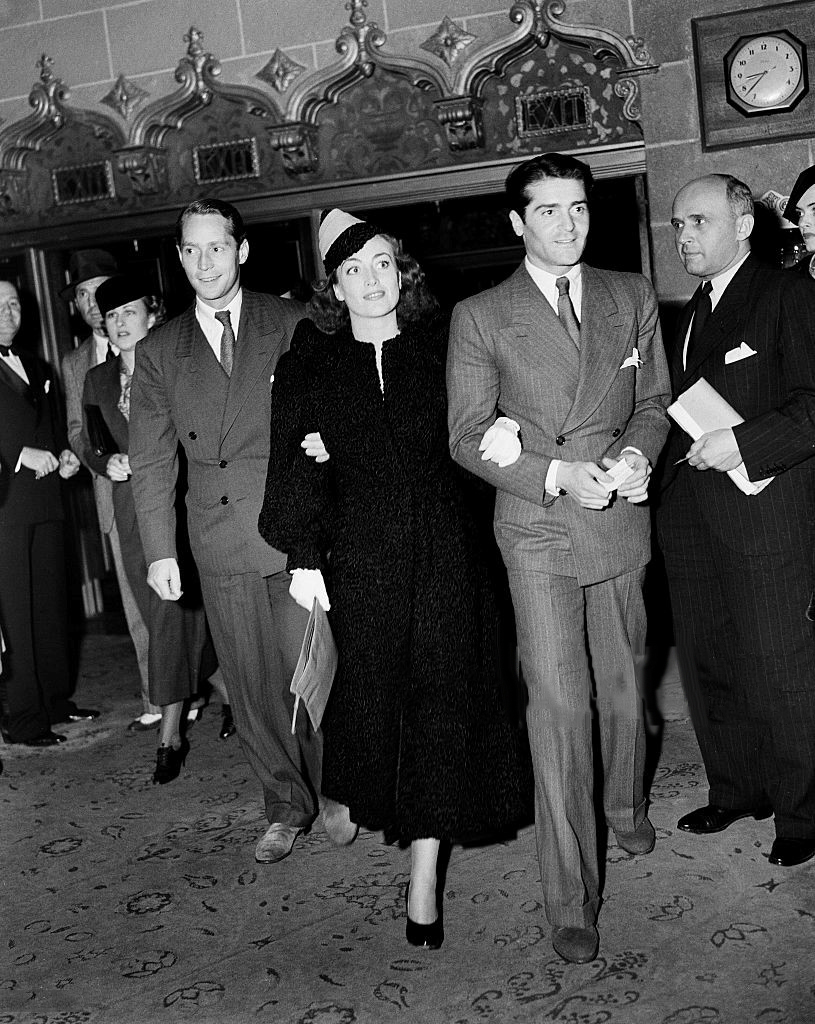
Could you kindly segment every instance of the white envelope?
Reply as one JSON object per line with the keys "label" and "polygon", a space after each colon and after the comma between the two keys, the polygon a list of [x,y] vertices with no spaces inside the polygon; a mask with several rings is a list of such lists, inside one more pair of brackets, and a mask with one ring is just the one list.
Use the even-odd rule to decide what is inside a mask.
{"label": "white envelope", "polygon": [[724,361],[726,365],[734,363],[758,354],[758,353],[743,341],[739,346],[726,352]]}

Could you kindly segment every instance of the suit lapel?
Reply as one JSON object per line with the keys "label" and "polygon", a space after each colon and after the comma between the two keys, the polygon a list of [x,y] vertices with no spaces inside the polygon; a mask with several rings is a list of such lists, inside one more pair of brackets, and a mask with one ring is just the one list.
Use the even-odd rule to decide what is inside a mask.
{"label": "suit lapel", "polygon": [[509,280],[511,291],[509,299],[512,316],[510,328],[514,348],[527,348],[527,360],[533,365],[539,365],[545,374],[558,381],[560,393],[573,394],[578,382],[579,362],[578,352],[571,338],[549,303],[526,270],[523,263]]}
{"label": "suit lapel", "polygon": [[[31,404],[35,404],[31,388],[25,382],[18,374],[7,365],[5,361],[0,359],[0,380],[11,390]],[[29,369],[25,367],[27,374]],[[28,379],[31,380],[30,374]]]}
{"label": "suit lapel", "polygon": [[238,335],[236,342],[233,371],[230,377],[220,439],[224,440],[261,375],[266,373],[270,362],[274,364],[277,354],[284,342],[284,331],[278,323],[270,323],[261,317],[256,296],[252,292],[244,291]]}
{"label": "suit lapel", "polygon": [[563,426],[563,430],[570,430],[582,424],[599,406],[626,356],[632,355],[627,349],[630,335],[629,326],[600,272],[585,264],[582,269],[583,285],[581,312],[579,382],[572,407]]}
{"label": "suit lapel", "polygon": [[[753,278],[755,274],[755,265],[752,257],[748,257],[730,282],[706,323],[702,336],[689,354],[687,367],[683,374],[685,380],[697,374],[703,363],[717,350],[732,338],[735,333],[741,331],[748,310]],[[684,343],[684,333],[678,341],[680,348]]]}

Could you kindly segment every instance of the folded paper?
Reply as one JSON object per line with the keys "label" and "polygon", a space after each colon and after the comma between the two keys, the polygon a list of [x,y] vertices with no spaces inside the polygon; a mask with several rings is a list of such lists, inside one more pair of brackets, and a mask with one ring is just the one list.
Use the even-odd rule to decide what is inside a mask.
{"label": "folded paper", "polygon": [[305,705],[314,730],[319,729],[324,711],[330,694],[337,663],[337,651],[326,612],[315,598],[308,620],[299,657],[290,686],[290,692],[296,696],[291,731],[295,733],[297,714],[301,698]]}
{"label": "folded paper", "polygon": [[[696,441],[704,434],[719,429],[729,429],[745,421],[736,411],[708,382],[705,378],[701,378],[677,398],[667,410],[669,416]],[[735,469],[726,472],[729,477],[744,494],[757,495],[772,481],[773,477],[754,482],[748,478],[743,463]]]}

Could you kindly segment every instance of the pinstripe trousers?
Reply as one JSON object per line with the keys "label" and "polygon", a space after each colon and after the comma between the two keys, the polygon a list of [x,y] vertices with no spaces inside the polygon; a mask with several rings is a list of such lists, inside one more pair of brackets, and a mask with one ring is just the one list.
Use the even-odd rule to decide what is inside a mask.
{"label": "pinstripe trousers", "polygon": [[815,625],[805,617],[815,582],[811,551],[744,552],[729,545],[712,533],[701,518],[675,513],[669,504],[658,517],[659,539],[667,570],[680,670],[708,778],[710,803],[733,809],[772,806],[777,834],[785,839],[815,837]]}
{"label": "pinstripe trousers", "polygon": [[603,762],[603,805],[607,822],[616,831],[633,831],[646,816],[643,789],[645,742],[642,699],[637,686],[636,663],[644,651],[646,621],[642,593],[643,569],[592,585],[580,586],[576,578],[510,569],[509,578],[515,614],[520,661],[529,696],[527,720],[535,777],[535,828],[545,912],[551,926],[585,927],[595,923],[599,906],[599,878],[594,793],[593,716],[595,709]]}
{"label": "pinstripe trousers", "polygon": [[285,571],[265,578],[254,572],[227,576],[200,576],[204,603],[219,663],[224,675],[239,739],[247,759],[263,786],[266,816],[269,821],[308,828],[318,812],[317,796],[321,779],[322,734],[314,732],[305,714],[299,717],[296,735],[290,734],[294,700],[289,688],[298,658],[309,613],[297,605],[288,593],[290,575]]}

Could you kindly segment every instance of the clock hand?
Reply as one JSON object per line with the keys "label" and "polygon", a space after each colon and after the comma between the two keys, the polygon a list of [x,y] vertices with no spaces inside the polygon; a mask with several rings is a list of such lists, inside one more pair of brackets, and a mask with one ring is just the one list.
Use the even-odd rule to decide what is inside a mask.
{"label": "clock hand", "polygon": [[770,69],[767,69],[755,75],[750,75],[746,76],[748,79],[755,78],[756,80],[752,85],[746,92],[745,95],[749,95],[757,86],[762,78],[767,75]]}

